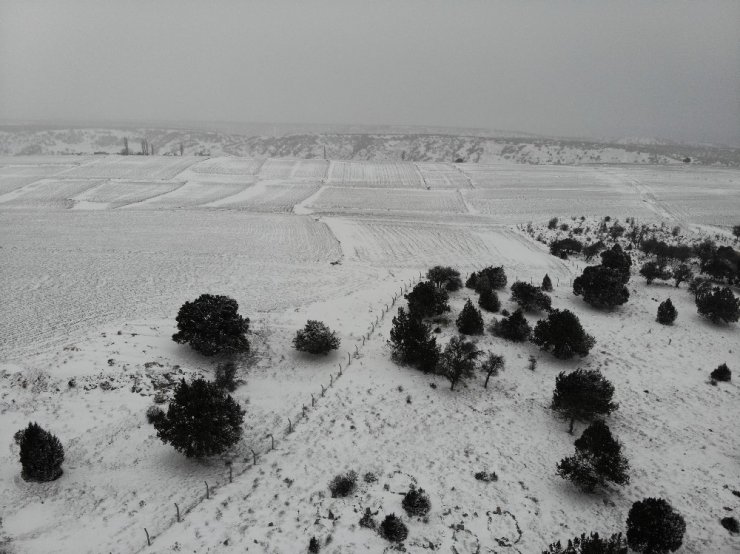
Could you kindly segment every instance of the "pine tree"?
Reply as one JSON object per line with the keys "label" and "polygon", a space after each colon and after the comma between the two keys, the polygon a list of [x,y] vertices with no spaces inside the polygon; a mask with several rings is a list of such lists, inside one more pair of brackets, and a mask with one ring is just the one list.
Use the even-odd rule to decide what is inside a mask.
{"label": "pine tree", "polygon": [[21,477],[26,481],[39,482],[49,482],[57,479],[63,474],[62,465],[64,458],[64,449],[57,437],[42,428],[36,423],[29,423],[28,427],[19,431],[15,435],[15,439],[20,448],[20,460],[22,467]]}
{"label": "pine tree", "polygon": [[203,457],[222,453],[238,442],[242,434],[242,425],[245,412],[231,396],[226,394],[214,383],[198,379],[189,384],[182,380],[177,387],[165,417],[157,419],[154,424],[158,437],[165,443],[170,443],[174,448],[188,457]]}
{"label": "pine tree", "polygon": [[711,372],[710,376],[712,380],[718,381],[727,382],[731,381],[731,371],[725,362]]}
{"label": "pine tree", "polygon": [[520,306],[523,311],[533,311],[540,310],[549,311],[551,308],[551,298],[537,287],[526,282],[516,281],[510,288],[513,300]]}
{"label": "pine tree", "polygon": [[322,322],[314,320],[308,320],[304,328],[297,331],[296,335],[293,340],[293,344],[296,350],[307,352],[313,354],[327,354],[332,350],[339,349],[340,341],[335,332],[330,329]]}
{"label": "pine tree", "polygon": [[456,321],[457,328],[460,333],[468,335],[478,335],[483,333],[483,321],[481,313],[477,308],[476,309],[469,298],[463,308]]}
{"label": "pine tree", "polygon": [[595,266],[589,266],[584,269],[581,276],[577,277],[573,282],[573,291],[576,296],[582,296],[587,303],[597,308],[605,308],[610,309],[627,302],[629,298],[629,292],[625,285],[624,275],[621,270],[600,265]]}
{"label": "pine tree", "polygon": [[527,340],[530,336],[531,332],[531,328],[523,314],[522,309],[517,309],[514,313],[509,316],[493,322],[491,329],[492,333],[497,336],[515,342],[522,342]]}
{"label": "pine tree", "polygon": [[632,263],[630,255],[624,251],[619,244],[615,244],[612,248],[604,251],[600,254],[602,261],[601,266],[615,270],[621,275],[623,284],[626,284],[630,278],[630,272]]}
{"label": "pine tree", "polygon": [[399,363],[412,365],[426,372],[433,371],[436,367],[439,356],[439,348],[429,326],[419,319],[406,312],[403,308],[399,308],[397,316],[393,318],[389,341],[393,358]]}
{"label": "pine tree", "polygon": [[413,288],[411,292],[405,295],[408,305],[409,312],[415,317],[420,318],[436,316],[450,310],[448,303],[448,294],[446,290],[437,288],[431,281],[424,281],[419,283]]}
{"label": "pine tree", "polygon": [[677,311],[671,302],[670,297],[663,302],[659,306],[657,312],[657,321],[664,325],[670,325],[674,322],[677,317]]}
{"label": "pine tree", "polygon": [[663,499],[655,498],[648,498],[635,502],[629,512],[627,522],[627,541],[631,549],[644,554],[665,554],[676,551],[681,547],[686,527],[683,517],[673,509],[671,505]]}
{"label": "pine tree", "polygon": [[487,357],[481,365],[481,371],[486,374],[486,380],[485,378],[484,388],[487,388],[488,383],[491,376],[497,376],[501,370],[503,370],[505,364],[505,360],[503,356],[489,352]]}
{"label": "pine tree", "polygon": [[547,319],[538,321],[534,329],[531,341],[543,350],[552,352],[555,357],[561,359],[570,359],[576,354],[582,357],[586,356],[595,343],[594,338],[585,332],[577,316],[568,310],[559,310],[555,309],[550,312]]}
{"label": "pine tree", "polygon": [[475,367],[475,363],[478,357],[482,352],[477,349],[474,343],[467,341],[460,337],[452,337],[442,353],[439,362],[439,373],[445,376],[451,382],[451,389],[452,391],[457,383],[473,376]]}
{"label": "pine tree", "polygon": [[572,433],[575,420],[590,420],[599,415],[607,415],[618,408],[618,404],[613,402],[614,386],[602,376],[599,371],[578,369],[570,373],[560,372],[556,379],[556,383],[551,408],[560,413],[562,417],[570,420],[569,433]]}
{"label": "pine tree", "polygon": [[574,455],[563,459],[557,466],[559,475],[564,478],[572,480],[578,487],[587,492],[593,492],[597,485],[603,486],[608,482],[622,485],[629,482],[628,467],[628,462],[621,452],[621,444],[613,438],[608,427],[604,422],[597,420],[591,424],[575,442],[576,451]]}
{"label": "pine tree", "polygon": [[500,301],[496,292],[492,288],[488,287],[481,290],[478,301],[480,308],[489,312],[498,312],[501,306]]}
{"label": "pine tree", "polygon": [[716,287],[710,288],[705,286],[697,293],[695,301],[699,314],[709,319],[714,323],[726,322],[724,323],[737,322],[740,317],[740,299],[736,298],[729,287],[720,288]]}
{"label": "pine tree", "polygon": [[548,274],[546,274],[543,279],[541,287],[542,290],[546,292],[552,292],[553,290],[553,286],[550,278]]}
{"label": "pine tree", "polygon": [[249,351],[249,343],[245,335],[249,329],[249,319],[238,314],[238,303],[230,297],[204,294],[191,302],[187,302],[180,308],[176,320],[179,331],[171,337],[176,342],[181,344],[189,343],[192,348],[203,355],[210,356],[221,353],[236,353]]}

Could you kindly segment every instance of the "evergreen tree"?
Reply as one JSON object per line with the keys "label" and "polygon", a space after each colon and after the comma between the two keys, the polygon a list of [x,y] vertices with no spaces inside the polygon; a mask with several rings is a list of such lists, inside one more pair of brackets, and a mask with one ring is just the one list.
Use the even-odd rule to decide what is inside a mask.
{"label": "evergreen tree", "polygon": [[563,239],[553,241],[550,245],[550,253],[566,260],[568,256],[581,252],[583,247],[581,242],[572,238],[565,238]]}
{"label": "evergreen tree", "polygon": [[671,302],[670,297],[663,302],[659,306],[657,312],[657,321],[664,325],[671,325],[675,320],[677,316],[677,311]]}
{"label": "evergreen tree", "polygon": [[192,348],[203,355],[210,356],[221,353],[236,353],[249,351],[249,344],[245,335],[249,329],[249,319],[238,314],[238,305],[236,301],[225,296],[203,294],[194,301],[185,303],[180,309],[176,319],[179,332],[173,335],[172,339],[179,344],[189,343]]}
{"label": "evergreen tree", "polygon": [[426,372],[434,370],[437,364],[439,356],[439,348],[429,326],[419,319],[407,313],[403,308],[399,308],[397,316],[393,318],[390,334],[390,344],[393,358],[399,363],[412,365]]}
{"label": "evergreen tree", "polygon": [[172,400],[165,416],[154,421],[154,426],[158,436],[164,443],[168,443],[187,457],[203,457],[222,453],[238,442],[242,434],[242,425],[245,412],[231,396],[226,394],[214,383],[198,379],[189,384],[183,379],[176,389]]}
{"label": "evergreen tree", "polygon": [[676,551],[681,547],[686,526],[683,517],[673,509],[671,505],[663,499],[655,498],[648,498],[635,502],[629,512],[627,522],[627,541],[631,549],[644,554],[665,554]]}
{"label": "evergreen tree", "polygon": [[584,269],[582,275],[573,280],[573,291],[576,296],[583,295],[584,301],[597,308],[611,308],[626,303],[629,298],[629,292],[625,286],[624,275],[621,270],[606,267],[601,265],[589,266]]}
{"label": "evergreen tree", "polygon": [[725,362],[711,372],[710,376],[712,380],[718,381],[727,382],[731,381],[731,371]]}
{"label": "evergreen tree", "polygon": [[423,517],[427,515],[431,508],[431,503],[429,497],[422,488],[417,489],[413,484],[409,490],[405,495],[402,501],[402,506],[409,517],[417,516],[418,517]]}
{"label": "evergreen tree", "polygon": [[618,408],[618,404],[613,402],[614,386],[602,376],[599,371],[578,369],[570,373],[560,372],[556,379],[556,384],[551,405],[552,409],[560,413],[562,417],[570,420],[569,433],[572,433],[575,420],[590,420],[599,415],[607,415]]}
{"label": "evergreen tree", "polygon": [[666,268],[666,267],[655,261],[648,261],[641,266],[639,273],[646,278],[647,284],[650,285],[655,279],[668,280],[671,276],[670,272]]}
{"label": "evergreen tree", "polygon": [[628,462],[621,452],[621,444],[613,438],[608,427],[604,422],[597,420],[591,424],[575,442],[576,451],[574,455],[563,459],[557,466],[559,475],[564,478],[572,480],[578,487],[587,492],[593,492],[597,485],[603,486],[607,481],[622,485],[629,482],[628,467]]}
{"label": "evergreen tree", "polygon": [[42,428],[36,423],[29,423],[28,427],[19,431],[15,435],[15,440],[20,448],[20,459],[22,470],[21,476],[25,481],[40,482],[49,482],[57,479],[63,474],[62,465],[64,458],[64,449],[57,437]]}
{"label": "evergreen tree", "polygon": [[394,514],[391,514],[386,516],[379,526],[379,534],[388,541],[402,543],[408,536],[408,529],[401,519]]}
{"label": "evergreen tree", "polygon": [[501,306],[500,301],[496,292],[490,286],[481,290],[478,301],[480,308],[489,312],[498,312]]}
{"label": "evergreen tree", "polygon": [[678,288],[681,282],[690,282],[693,276],[693,273],[690,267],[686,264],[681,264],[673,268],[672,272],[672,276],[674,280],[676,289]]}
{"label": "evergreen tree", "polygon": [[737,322],[740,317],[740,299],[735,297],[730,288],[726,287],[722,288],[716,287],[711,288],[703,286],[696,296],[695,301],[699,314],[709,319],[714,323],[718,323],[722,322],[726,323]]}
{"label": "evergreen tree", "polygon": [[478,335],[483,333],[483,321],[481,313],[477,308],[476,309],[469,298],[463,308],[456,321],[457,328],[460,333],[468,335]]}
{"label": "evergreen tree", "polygon": [[497,376],[501,370],[503,370],[505,364],[505,360],[503,356],[489,352],[487,357],[481,365],[481,371],[486,374],[486,380],[485,378],[484,388],[487,388],[488,383],[491,376]]}
{"label": "evergreen tree", "polygon": [[448,294],[446,290],[437,288],[431,281],[424,281],[419,283],[413,288],[411,292],[405,295],[408,305],[409,312],[415,317],[420,318],[436,316],[450,310],[448,303]]}
{"label": "evergreen tree", "polygon": [[512,295],[512,299],[520,306],[523,311],[533,311],[540,310],[549,311],[551,308],[551,298],[537,287],[525,282],[517,281],[510,288]]}
{"label": "evergreen tree", "polygon": [[462,281],[460,276],[460,272],[451,267],[435,266],[427,271],[427,279],[433,283],[439,288],[444,288],[449,291],[453,292],[462,288]]}
{"label": "evergreen tree", "polygon": [[297,331],[296,335],[293,340],[293,344],[296,350],[307,352],[313,354],[327,354],[332,350],[339,349],[340,341],[335,332],[330,329],[322,322],[314,320],[308,320],[304,328]]}
{"label": "evergreen tree", "polygon": [[488,287],[498,290],[505,288],[507,283],[507,279],[504,268],[501,266],[496,267],[492,266],[489,266],[471,274],[466,282],[466,287],[472,288],[479,293],[487,286],[481,280],[482,278],[486,278],[488,282]]}
{"label": "evergreen tree", "polygon": [[465,340],[461,337],[452,337],[442,353],[439,360],[439,373],[443,375],[450,381],[452,391],[458,382],[466,380],[474,375],[475,364],[478,357],[482,352],[477,349],[474,343]]}
{"label": "evergreen tree", "polygon": [[553,290],[553,286],[550,278],[548,274],[546,274],[543,279],[541,287],[542,290],[546,292],[552,292]]}
{"label": "evergreen tree", "polygon": [[628,554],[628,549],[627,542],[621,533],[614,534],[607,538],[602,539],[598,533],[591,533],[588,537],[584,534],[573,539],[569,539],[566,547],[563,547],[559,541],[550,545],[548,549],[542,552],[542,554]]}
{"label": "evergreen tree", "polygon": [[577,316],[568,310],[551,310],[547,319],[538,321],[534,329],[531,341],[543,350],[552,352],[555,357],[561,359],[570,359],[576,354],[582,357],[586,356],[595,343],[594,338],[585,332]]}
{"label": "evergreen tree", "polygon": [[620,273],[624,284],[628,282],[630,278],[630,272],[632,263],[630,255],[624,251],[619,244],[615,244],[611,249],[606,250],[601,253],[602,266],[608,268],[613,269]]}
{"label": "evergreen tree", "polygon": [[499,320],[494,320],[491,329],[492,333],[497,336],[515,342],[522,342],[527,340],[530,336],[531,332],[531,328],[523,314],[522,309],[517,309],[514,313]]}

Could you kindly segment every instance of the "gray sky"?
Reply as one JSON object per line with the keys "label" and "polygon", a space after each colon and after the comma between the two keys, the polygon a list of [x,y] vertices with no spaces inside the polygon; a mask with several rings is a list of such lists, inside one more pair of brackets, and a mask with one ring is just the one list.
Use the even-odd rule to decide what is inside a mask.
{"label": "gray sky", "polygon": [[608,137],[639,136],[740,143],[740,1],[627,0],[540,1],[328,0],[78,1],[0,1],[0,120],[198,120],[467,126],[515,130],[554,135]]}

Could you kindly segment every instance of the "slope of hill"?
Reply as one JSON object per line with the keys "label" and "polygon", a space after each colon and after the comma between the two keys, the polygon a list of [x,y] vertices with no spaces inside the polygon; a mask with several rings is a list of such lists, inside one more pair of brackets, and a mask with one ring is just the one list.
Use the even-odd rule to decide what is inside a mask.
{"label": "slope of hill", "polygon": [[123,149],[124,138],[128,138],[131,151],[139,152],[141,139],[146,139],[158,154],[177,155],[182,150],[185,154],[263,157],[322,158],[368,160],[452,161],[459,159],[473,163],[577,164],[610,163],[651,164],[682,164],[687,157],[693,163],[709,165],[740,166],[740,149],[665,143],[642,143],[606,142],[534,137],[513,133],[509,136],[405,133],[351,133],[291,134],[280,136],[252,136],[211,131],[156,128],[63,128],[50,129],[18,126],[0,126],[0,155],[28,155],[118,153]]}

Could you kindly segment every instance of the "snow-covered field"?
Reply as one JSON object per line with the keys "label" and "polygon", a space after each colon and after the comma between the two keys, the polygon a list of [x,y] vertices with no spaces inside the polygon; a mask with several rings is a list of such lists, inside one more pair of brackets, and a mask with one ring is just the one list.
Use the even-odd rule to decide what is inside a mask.
{"label": "snow-covered field", "polygon": [[[715,327],[698,317],[688,290],[632,278],[629,303],[612,313],[597,312],[572,295],[570,282],[585,264],[557,259],[514,224],[543,223],[552,216],[628,216],[717,233],[740,221],[740,170],[687,167],[588,166],[579,168],[401,162],[373,163],[286,159],[62,157],[0,158],[0,445],[0,549],[11,553],[92,552],[304,552],[311,536],[331,541],[321,552],[382,552],[389,544],[357,524],[365,508],[402,515],[399,493],[416,481],[433,500],[429,522],[410,521],[406,551],[538,553],[553,541],[592,531],[621,532],[631,503],[646,496],[664,496],[686,517],[687,533],[681,553],[737,552],[740,542],[719,525],[719,518],[740,513],[740,444],[737,437],[740,397],[736,383],[709,385],[708,373],[722,362],[739,369],[739,326]],[[465,273],[485,265],[504,265],[510,280],[540,281],[547,272],[554,283],[553,306],[573,310],[598,343],[587,359],[560,362],[529,344],[514,345],[485,334],[478,347],[505,355],[507,369],[484,390],[481,376],[454,393],[442,379],[391,363],[386,341],[400,297],[430,265],[451,264]],[[144,413],[158,390],[169,394],[176,380],[201,374],[211,378],[216,363],[170,341],[178,306],[204,292],[231,295],[251,322],[252,354],[241,363],[236,397],[247,410],[244,438],[229,455],[202,462],[188,460],[158,440]],[[614,384],[620,409],[607,419],[631,463],[631,484],[588,496],[557,476],[554,465],[573,450],[573,438],[548,407],[557,372],[578,367],[600,368]],[[60,437],[66,449],[65,474],[57,481],[43,485],[23,482],[12,435],[32,419]],[[310,318],[324,320],[343,339],[339,352],[317,359],[293,351],[292,335]],[[350,499],[330,499],[326,483],[336,474],[350,469],[379,476]],[[674,327],[654,324],[657,303],[670,296],[680,313]],[[464,289],[452,295],[452,321],[473,291]],[[476,482],[474,472],[497,471],[498,482]],[[442,326],[441,343],[453,336],[453,323]],[[526,369],[531,353],[539,358],[536,372]],[[503,292],[504,308],[514,307]]]}

